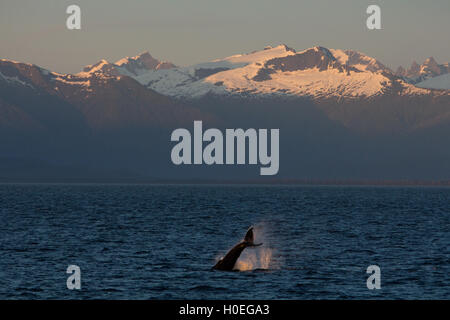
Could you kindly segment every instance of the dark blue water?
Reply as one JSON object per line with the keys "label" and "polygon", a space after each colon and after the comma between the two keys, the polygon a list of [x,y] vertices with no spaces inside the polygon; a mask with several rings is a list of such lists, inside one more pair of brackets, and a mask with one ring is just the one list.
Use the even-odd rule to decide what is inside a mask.
{"label": "dark blue water", "polygon": [[[82,299],[239,299],[410,298],[450,298],[450,188],[394,187],[313,187],[291,186],[174,186],[104,185],[0,185],[0,299]],[[216,259],[242,238],[250,225],[256,225],[256,239],[265,242],[261,248],[246,250],[239,263],[254,270],[235,272],[210,271]],[[381,290],[368,290],[366,284],[368,265],[378,265],[381,269]],[[81,290],[68,290],[66,269],[73,263],[81,268]]]}

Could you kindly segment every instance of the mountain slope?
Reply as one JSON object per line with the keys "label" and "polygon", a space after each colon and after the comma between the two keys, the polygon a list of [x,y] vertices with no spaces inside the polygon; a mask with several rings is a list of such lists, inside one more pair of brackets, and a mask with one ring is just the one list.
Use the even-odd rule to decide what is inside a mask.
{"label": "mountain slope", "polygon": [[431,78],[439,76],[445,74],[450,73],[450,63],[438,64],[433,57],[430,57],[425,60],[423,64],[419,65],[414,61],[409,69],[405,69],[401,67],[397,70],[396,75],[403,77],[406,81],[410,83],[415,84],[419,83]]}
{"label": "mountain slope", "polygon": [[[42,166],[49,170],[55,170],[54,174],[48,174],[57,181],[68,179],[72,181],[77,177],[88,177],[94,172],[106,172],[93,177],[129,177],[152,176],[153,173],[167,170],[167,158],[168,138],[174,127],[190,126],[195,119],[214,119],[209,114],[144,87],[132,78],[125,76],[113,76],[97,73],[82,76],[54,73],[34,65],[1,60],[0,65],[0,164],[0,177],[24,179],[22,172],[28,172],[32,181],[39,180],[43,173],[38,169]],[[20,167],[8,165],[17,161],[24,163],[33,163],[32,167],[25,171]]]}
{"label": "mountain slope", "polygon": [[424,88],[450,90],[450,73],[447,73],[442,75],[431,78],[428,79],[423,81],[416,84],[416,86]]}
{"label": "mountain slope", "polygon": [[[205,128],[280,128],[280,172],[277,178],[296,179],[450,179],[450,90],[421,89],[395,74],[376,59],[355,51],[315,47],[298,52],[283,45],[245,54],[236,55],[187,67],[166,66],[145,54],[111,63],[103,60],[75,75],[52,72],[34,65],[0,59],[0,176],[22,180],[32,175],[38,180],[47,176],[58,181],[73,181],[77,177],[100,176],[109,181],[125,177],[150,177],[180,179],[245,179],[258,177],[257,166],[174,166],[170,160],[171,147],[170,134],[176,127],[191,130],[194,120],[202,120]],[[430,61],[428,70],[436,70]]]}
{"label": "mountain slope", "polygon": [[[100,72],[100,69],[95,72],[79,75],[62,74],[51,72],[33,65],[1,60],[0,65],[0,81],[3,90],[0,97],[11,105],[18,106],[32,116],[36,112],[42,113],[43,109],[31,108],[32,99],[44,99],[55,101],[54,103],[45,102],[47,108],[53,104],[53,115],[63,112],[65,118],[72,113],[77,113],[81,120],[92,128],[96,129],[112,127],[124,127],[128,126],[141,127],[165,127],[183,123],[200,116],[198,110],[183,107],[181,103],[142,86],[131,77],[123,76],[115,76]],[[16,95],[14,91],[22,91]],[[33,97],[25,100],[26,96]],[[65,108],[71,109],[70,113]],[[32,104],[37,104],[36,100]]]}
{"label": "mountain slope", "polygon": [[418,88],[397,76],[388,68],[375,59],[361,53],[350,50],[338,50],[316,47],[299,52],[283,44],[276,47],[267,47],[263,50],[246,54],[242,54],[182,68],[173,68],[166,70],[149,70],[133,77],[143,85],[160,93],[180,99],[196,99],[210,95],[228,95],[252,97],[263,97],[271,95],[297,97],[308,97],[316,100],[334,98],[342,99],[365,98],[378,96],[394,90],[404,95],[414,95],[433,94],[433,92]]}
{"label": "mountain slope", "polygon": [[170,62],[164,61],[160,61],[152,57],[149,52],[145,52],[133,57],[128,57],[121,59],[114,63],[111,63],[103,59],[95,64],[86,66],[78,76],[88,76],[95,73],[100,73],[114,76],[123,75],[132,76],[137,76],[151,70],[163,70],[177,67]]}

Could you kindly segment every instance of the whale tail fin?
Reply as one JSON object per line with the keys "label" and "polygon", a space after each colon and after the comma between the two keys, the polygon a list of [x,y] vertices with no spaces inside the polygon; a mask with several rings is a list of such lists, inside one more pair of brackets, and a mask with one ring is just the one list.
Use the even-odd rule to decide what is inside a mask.
{"label": "whale tail fin", "polygon": [[244,238],[244,242],[248,245],[246,246],[259,246],[263,243],[257,244],[254,243],[254,238],[253,227],[250,227],[246,234]]}

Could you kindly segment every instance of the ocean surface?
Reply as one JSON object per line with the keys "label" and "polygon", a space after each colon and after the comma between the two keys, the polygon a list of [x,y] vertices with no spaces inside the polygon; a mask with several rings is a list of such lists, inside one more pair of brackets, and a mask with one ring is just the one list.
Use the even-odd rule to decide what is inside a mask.
{"label": "ocean surface", "polygon": [[[13,185],[0,185],[0,299],[450,299],[450,188],[426,187],[289,186],[213,185]],[[250,226],[255,226],[255,241],[264,243],[261,247],[246,249],[236,265],[240,271],[228,272],[210,270],[216,261],[243,237]],[[66,285],[68,265],[78,265],[81,270],[81,290],[69,290]],[[369,276],[366,272],[369,265],[378,265],[381,271],[381,290],[368,290],[366,283]]]}

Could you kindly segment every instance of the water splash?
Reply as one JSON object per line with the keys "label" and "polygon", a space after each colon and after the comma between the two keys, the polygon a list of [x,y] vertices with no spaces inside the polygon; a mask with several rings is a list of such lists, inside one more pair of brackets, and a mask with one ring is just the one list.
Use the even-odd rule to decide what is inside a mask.
{"label": "water splash", "polygon": [[256,249],[246,249],[236,263],[235,268],[240,271],[247,271],[259,269],[272,269],[271,263],[273,256],[273,249],[269,248],[260,248]]}
{"label": "water splash", "polygon": [[264,243],[261,247],[252,247],[245,249],[237,261],[235,267],[236,270],[243,271],[249,271],[259,269],[268,270],[279,269],[279,262],[274,257],[275,249],[270,247],[270,241],[267,235],[267,227],[265,223],[260,223],[254,226],[254,237],[255,243]]}

